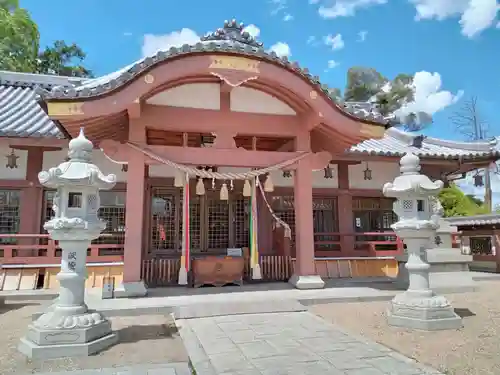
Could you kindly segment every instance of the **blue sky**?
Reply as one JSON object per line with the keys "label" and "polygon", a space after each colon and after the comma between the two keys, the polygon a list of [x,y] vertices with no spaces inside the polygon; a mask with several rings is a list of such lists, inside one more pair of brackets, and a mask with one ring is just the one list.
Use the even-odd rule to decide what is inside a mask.
{"label": "blue sky", "polygon": [[418,108],[434,112],[434,124],[426,129],[424,133],[436,137],[459,140],[464,138],[450,122],[449,116],[460,107],[466,98],[475,95],[479,98],[480,115],[489,122],[489,136],[500,136],[500,78],[497,65],[499,59],[500,31],[497,15],[498,7],[497,0],[255,0],[251,1],[223,0],[209,2],[200,0],[164,1],[94,0],[77,1],[59,0],[21,0],[21,5],[29,10],[40,29],[42,46],[59,39],[77,43],[87,52],[86,64],[97,76],[114,71],[140,58],[145,50],[151,50],[192,39],[221,27],[224,20],[234,18],[247,25],[251,24],[266,48],[276,47],[282,53],[290,53],[290,58],[319,76],[324,83],[344,89],[347,69],[352,66],[366,66],[374,68],[390,79],[399,73],[416,74],[420,96]]}

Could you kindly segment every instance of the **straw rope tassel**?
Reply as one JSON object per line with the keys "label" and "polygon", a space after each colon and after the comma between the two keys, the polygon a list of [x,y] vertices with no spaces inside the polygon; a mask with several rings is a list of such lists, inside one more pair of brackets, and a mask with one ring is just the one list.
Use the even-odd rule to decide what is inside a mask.
{"label": "straw rope tassel", "polygon": [[257,280],[262,279],[260,266],[259,262],[258,243],[258,226],[257,203],[257,191],[256,187],[257,182],[257,178],[253,178],[251,184],[251,218],[250,222],[251,244],[251,257],[252,275],[252,279]]}
{"label": "straw rope tassel", "polygon": [[178,285],[188,285],[188,277],[190,253],[189,248],[190,243],[189,222],[189,177],[187,173],[185,173],[183,188],[183,196],[182,219],[182,246],[181,265],[179,270]]}

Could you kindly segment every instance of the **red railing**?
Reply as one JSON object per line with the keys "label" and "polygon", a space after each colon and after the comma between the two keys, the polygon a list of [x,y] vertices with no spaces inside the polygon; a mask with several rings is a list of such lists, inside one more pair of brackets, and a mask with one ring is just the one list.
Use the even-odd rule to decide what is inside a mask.
{"label": "red railing", "polygon": [[[48,234],[0,234],[0,264],[22,265],[39,264],[60,264],[61,250],[58,246],[57,241],[51,240]],[[88,248],[87,255],[87,263],[102,263],[123,261],[123,244],[105,244],[93,244]],[[124,237],[111,234],[104,234],[100,238],[122,238]]]}

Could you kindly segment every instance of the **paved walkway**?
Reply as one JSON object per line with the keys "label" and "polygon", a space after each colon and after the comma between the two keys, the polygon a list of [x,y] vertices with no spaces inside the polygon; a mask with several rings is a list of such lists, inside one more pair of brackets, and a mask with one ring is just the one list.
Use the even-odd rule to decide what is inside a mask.
{"label": "paved walkway", "polygon": [[369,342],[346,333],[308,312],[249,314],[178,320],[181,335],[193,365],[198,375],[359,375],[416,375],[441,374],[434,370],[421,367],[413,361],[381,345]]}
{"label": "paved walkway", "polygon": [[157,365],[141,365],[122,367],[87,370],[76,370],[61,372],[40,373],[36,373],[36,375],[191,375],[191,371],[187,363],[169,363],[171,364]]}

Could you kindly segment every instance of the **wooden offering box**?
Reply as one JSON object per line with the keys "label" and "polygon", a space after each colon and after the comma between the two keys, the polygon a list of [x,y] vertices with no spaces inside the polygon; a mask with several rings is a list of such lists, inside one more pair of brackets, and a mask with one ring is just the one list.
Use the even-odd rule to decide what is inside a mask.
{"label": "wooden offering box", "polygon": [[221,286],[232,283],[238,285],[242,285],[244,269],[244,257],[214,256],[205,256],[207,257],[193,259],[192,263],[193,279],[193,286],[198,287],[204,285],[208,285]]}

